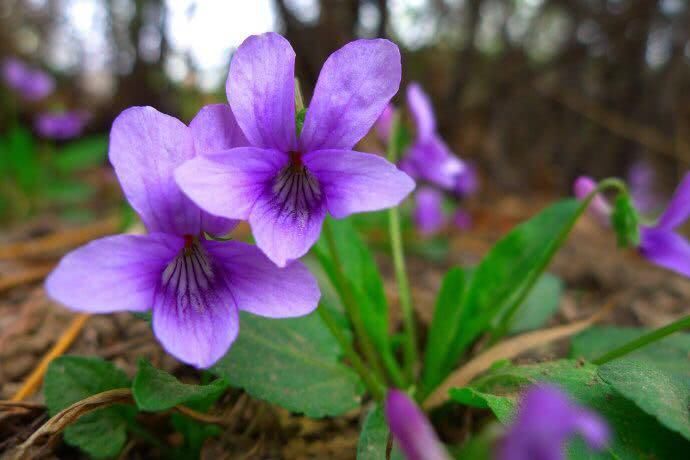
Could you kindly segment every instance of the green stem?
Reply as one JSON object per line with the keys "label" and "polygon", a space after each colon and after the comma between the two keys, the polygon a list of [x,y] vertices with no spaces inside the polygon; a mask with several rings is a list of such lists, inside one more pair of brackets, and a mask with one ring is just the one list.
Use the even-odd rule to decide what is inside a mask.
{"label": "green stem", "polygon": [[653,331],[627,343],[620,347],[608,352],[596,359],[592,361],[594,364],[601,365],[621,357],[652,343],[662,339],[671,334],[686,328],[690,328],[690,315],[678,320],[670,324]]}
{"label": "green stem", "polygon": [[508,308],[506,313],[492,332],[489,342],[489,346],[494,344],[501,338],[506,335],[517,313],[539,278],[557,251],[562,245],[570,233],[575,224],[597,194],[609,189],[614,189],[621,193],[628,193],[627,188],[624,182],[617,178],[608,178],[599,182],[595,190],[589,194],[581,204],[577,211],[569,223],[560,233],[550,248],[547,256],[544,261],[527,281],[525,285],[518,295]]}
{"label": "green stem", "polygon": [[335,275],[336,289],[340,296],[347,315],[353,327],[356,336],[367,361],[372,368],[377,378],[383,381],[385,380],[382,366],[375,348],[367,332],[362,319],[359,308],[352,294],[342,270],[343,265],[340,260],[332,230],[329,221],[325,220],[323,227],[323,233],[326,239],[333,265],[333,270]]}
{"label": "green stem", "polygon": [[[404,345],[405,370],[408,380],[414,381],[417,363],[418,363],[416,329],[412,300],[406,268],[402,238],[399,211],[397,207],[393,207],[388,212],[389,231],[391,240],[391,247],[396,278],[399,291],[399,296],[405,329]],[[387,157],[390,162],[395,163],[399,155],[398,148],[398,143],[400,120],[399,116],[396,112],[393,117],[388,145]]]}
{"label": "green stem", "polygon": [[320,316],[342,348],[351,365],[359,375],[372,395],[377,401],[381,401],[385,395],[385,388],[366,367],[348,339],[343,333],[330,312],[324,305],[319,305],[318,310]]}

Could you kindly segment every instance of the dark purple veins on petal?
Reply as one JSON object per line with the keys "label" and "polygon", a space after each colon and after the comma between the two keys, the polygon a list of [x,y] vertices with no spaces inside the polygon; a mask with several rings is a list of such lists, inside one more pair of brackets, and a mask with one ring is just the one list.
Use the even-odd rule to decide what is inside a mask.
{"label": "dark purple veins on petal", "polygon": [[312,211],[320,207],[322,200],[322,193],[317,178],[307,169],[302,160],[301,155],[297,152],[290,152],[290,160],[287,165],[280,170],[271,183],[272,205],[279,210],[279,215],[290,217],[298,227],[304,227],[308,221]]}
{"label": "dark purple veins on petal", "polygon": [[163,289],[168,297],[176,299],[177,308],[191,308],[194,313],[200,313],[220,300],[217,295],[214,288],[216,280],[212,260],[197,238],[185,234],[185,244],[177,256],[171,261],[163,272],[161,281]]}

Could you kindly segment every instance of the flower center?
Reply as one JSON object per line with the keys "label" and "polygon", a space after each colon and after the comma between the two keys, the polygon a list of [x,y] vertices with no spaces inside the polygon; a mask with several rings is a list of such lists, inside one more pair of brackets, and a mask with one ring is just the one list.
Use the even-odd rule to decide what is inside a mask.
{"label": "flower center", "polygon": [[191,235],[184,235],[184,246],[178,254],[166,267],[162,275],[162,286],[170,293],[177,297],[177,305],[190,305],[194,310],[199,311],[204,310],[203,306],[208,304],[208,298],[212,290],[214,279],[214,271],[210,257],[197,238]]}
{"label": "flower center", "polygon": [[281,215],[288,215],[298,221],[306,221],[311,211],[321,205],[321,199],[322,195],[318,181],[310,172],[305,165],[299,152],[289,152],[290,161],[275,177],[271,185],[273,200],[272,204],[277,207]]}

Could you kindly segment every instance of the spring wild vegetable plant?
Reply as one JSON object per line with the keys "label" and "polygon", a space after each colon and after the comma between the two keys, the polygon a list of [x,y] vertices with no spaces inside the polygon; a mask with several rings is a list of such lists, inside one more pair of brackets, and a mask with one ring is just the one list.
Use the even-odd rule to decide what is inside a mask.
{"label": "spring wild vegetable plant", "polygon": [[[52,416],[86,398],[121,391],[134,397],[84,415],[65,430],[65,440],[95,458],[118,456],[131,434],[151,438],[137,420],[137,411],[162,412],[181,405],[208,412],[228,387],[240,388],[253,397],[312,418],[337,417],[361,408],[363,413],[357,459],[434,460],[452,458],[517,460],[682,458],[690,446],[690,363],[677,344],[687,347],[690,337],[672,334],[690,325],[690,316],[657,330],[590,328],[572,339],[570,357],[520,366],[510,361],[520,353],[590,327],[596,318],[547,329],[542,327],[557,307],[561,281],[544,271],[586,209],[591,208],[616,234],[621,247],[633,248],[654,264],[690,276],[690,246],[676,230],[690,215],[690,175],[683,180],[666,210],[656,222],[643,221],[623,180],[580,178],[575,187],[577,196],[552,204],[502,237],[475,267],[454,267],[444,275],[425,342],[421,342],[410,292],[401,227],[405,215],[399,205],[413,193],[416,180],[417,220],[421,232],[435,231],[446,217],[438,212],[441,194],[464,195],[476,189],[476,171],[451,153],[437,132],[431,102],[417,84],[407,86],[407,113],[388,104],[401,85],[401,58],[397,46],[386,40],[357,40],[334,52],[323,65],[311,102],[303,103],[294,74],[295,53],[282,36],[272,33],[247,38],[232,58],[226,88],[229,103],[205,106],[189,125],[149,107],[128,108],[113,122],[108,155],[127,200],[146,227],[146,235],[121,234],[96,240],[66,255],[45,283],[48,295],[68,308],[88,313],[136,312],[149,321],[160,344],[178,360],[204,370],[206,385],[187,385],[142,359],[133,381],[112,363],[91,357],[63,356],[52,363],[45,378],[45,399]],[[386,216],[403,326],[393,325],[380,272],[351,215],[377,211]],[[454,406],[469,406],[484,414],[462,445],[444,445],[443,431],[431,425],[452,412]],[[186,441],[182,449],[173,453],[160,446],[165,456],[194,459],[204,438],[218,434],[218,427],[179,417],[175,425]],[[354,149],[377,121],[387,149],[386,157]],[[229,240],[228,233],[241,220],[248,221],[255,245]]]}

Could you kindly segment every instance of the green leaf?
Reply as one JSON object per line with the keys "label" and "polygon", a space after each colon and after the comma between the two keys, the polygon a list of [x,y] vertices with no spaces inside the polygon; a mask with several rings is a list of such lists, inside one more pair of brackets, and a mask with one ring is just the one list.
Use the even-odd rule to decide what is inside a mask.
{"label": "green leaf", "polygon": [[107,136],[101,135],[84,138],[71,142],[60,149],[54,156],[54,164],[57,170],[61,173],[66,173],[91,168],[105,163],[107,153],[108,141]]}
{"label": "green leaf", "polygon": [[456,332],[456,326],[462,315],[462,298],[467,275],[465,270],[459,266],[449,270],[444,276],[437,299],[433,317],[428,334],[424,357],[424,365],[422,381],[426,385],[430,386],[442,379],[441,373],[448,348],[450,347]]}
{"label": "green leaf", "polygon": [[638,247],[640,240],[639,217],[630,196],[626,193],[619,193],[616,198],[613,211],[611,215],[611,223],[616,233],[619,246],[624,248],[631,247]]}
{"label": "green leaf", "polygon": [[192,402],[204,401],[209,399],[215,400],[227,389],[228,385],[223,379],[219,379],[207,385],[195,385],[181,383],[173,376],[164,371],[157,369],[144,359],[139,359],[138,370],[133,382],[132,390],[135,401],[139,409],[147,411],[160,411],[169,409],[179,404],[186,404]]}
{"label": "green leaf", "polygon": [[172,453],[173,458],[183,460],[200,458],[200,453],[206,438],[218,436],[222,433],[221,428],[215,425],[202,423],[192,419],[179,413],[173,413],[171,416],[171,421],[175,430],[183,435],[183,442],[182,446],[175,449]]}
{"label": "green leaf", "polygon": [[7,151],[5,155],[5,160],[10,177],[17,185],[21,190],[28,194],[34,193],[40,185],[41,177],[41,167],[35,147],[32,135],[26,128],[18,127],[9,131],[5,144],[7,147]]}
{"label": "green leaf", "polygon": [[[625,357],[653,364],[654,367],[666,372],[687,378],[690,374],[690,362],[688,358],[690,354],[690,334],[684,333],[676,333],[658,341],[652,343],[633,352]],[[571,356],[575,358],[583,358],[592,360],[641,336],[651,331],[650,329],[642,328],[607,327],[592,327],[579,334],[572,339]]]}
{"label": "green leaf", "polygon": [[690,374],[680,375],[663,371],[644,360],[640,361],[630,358],[625,358],[607,363],[599,368],[598,375],[622,395],[636,403],[642,410],[655,417],[667,427],[683,435],[686,439],[690,439],[690,411],[688,407],[690,400]]}
{"label": "green leaf", "polygon": [[[372,254],[364,243],[351,223],[347,220],[336,220],[330,219],[328,223],[332,232],[342,271],[347,283],[346,288],[353,294],[367,333],[384,360],[391,364],[395,361],[388,335],[389,327],[389,310],[382,279]],[[338,287],[338,283],[334,261],[330,256],[326,236],[322,236],[315,246],[315,252],[320,262],[334,286]],[[338,293],[342,296],[346,293]]]}
{"label": "green leaf", "polygon": [[519,300],[528,294],[530,289],[542,274],[555,253],[560,248],[583,209],[579,200],[569,199],[553,204],[526,222],[519,225],[499,241],[481,261],[470,280],[462,300],[459,319],[453,320],[449,327],[454,329],[451,333],[452,338],[441,367],[429,373],[424,383],[425,391],[430,392],[452,371],[466,349],[491,323],[498,314],[505,309],[511,310],[520,304]]}
{"label": "green leaf", "polygon": [[316,313],[304,317],[289,319],[267,319],[242,312],[239,337],[230,350],[211,370],[234,386],[242,388],[253,396],[279,405],[293,412],[303,413],[314,418],[340,415],[359,406],[364,387],[358,377],[350,368],[339,362],[341,352],[340,347]]}
{"label": "green leaf", "polygon": [[378,405],[371,408],[364,421],[357,446],[357,460],[376,460],[385,459],[388,441],[390,435],[383,411]]}
{"label": "green leaf", "polygon": [[458,402],[476,407],[489,407],[502,423],[509,423],[517,406],[521,392],[528,386],[538,382],[546,381],[559,386],[566,391],[580,404],[594,410],[603,416],[610,425],[613,432],[613,438],[607,453],[595,454],[589,451],[583,443],[578,441],[571,443],[568,450],[570,459],[615,458],[635,460],[643,458],[673,459],[678,458],[678,452],[687,452],[690,447],[690,443],[676,433],[659,424],[657,420],[641,410],[631,401],[625,398],[598,376],[596,366],[589,364],[583,365],[571,360],[562,360],[543,364],[520,366],[504,366],[494,370],[473,382],[469,388],[455,389],[451,390],[451,398]]}
{"label": "green leaf", "polygon": [[559,278],[549,273],[544,273],[535,284],[525,300],[519,308],[514,320],[511,324],[509,330],[509,334],[516,334],[540,328],[549,320],[558,309],[563,290],[563,283]]}
{"label": "green leaf", "polygon": [[[112,364],[101,359],[75,356],[63,356],[54,360],[49,366],[45,377],[44,394],[49,413],[52,416],[67,407],[90,396],[109,390],[129,387],[129,380],[126,374]],[[133,420],[136,411],[134,407],[126,405],[114,405],[84,415],[66,429],[65,440],[68,444],[77,446],[96,459],[116,456],[125,444],[128,424]]]}

